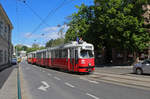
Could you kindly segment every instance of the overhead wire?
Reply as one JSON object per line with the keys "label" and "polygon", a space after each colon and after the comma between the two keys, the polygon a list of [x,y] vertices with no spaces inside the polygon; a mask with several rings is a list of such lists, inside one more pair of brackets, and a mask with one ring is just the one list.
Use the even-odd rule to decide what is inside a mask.
{"label": "overhead wire", "polygon": [[[42,17],[38,14],[34,11],[36,10],[33,10],[33,8],[25,2],[23,2],[33,13],[34,15],[38,17],[41,21],[43,21]],[[49,24],[44,21],[43,23],[48,26],[51,26]]]}
{"label": "overhead wire", "polygon": [[[20,20],[19,14],[19,10],[18,1],[16,0],[16,23],[17,31],[16,35],[20,36],[19,35],[20,29],[20,22],[19,18]],[[18,43],[19,42],[21,41],[17,39]]]}
{"label": "overhead wire", "polygon": [[[57,7],[49,11],[48,15],[43,19],[39,16],[41,15],[39,15],[32,9],[33,8],[29,6],[26,2],[26,0],[18,0],[24,3],[34,14],[35,15],[41,20],[41,23],[31,32],[33,33],[37,31],[43,23],[48,26],[50,25],[45,22],[48,17],[50,17],[50,14],[52,17],[52,14],[56,13],[56,11],[60,9],[60,8],[64,6],[67,0],[63,0],[63,2]],[[72,1],[73,0],[71,0],[71,1]]]}
{"label": "overhead wire", "polygon": [[43,24],[47,25],[48,26],[50,25],[46,23],[46,20],[50,17],[51,17],[61,8],[65,5],[75,0],[69,0],[67,3],[67,0],[63,0],[57,7],[49,11],[48,15],[47,15],[43,20],[41,16],[37,14],[35,10],[33,10],[33,8],[29,5],[27,4],[26,0],[17,0],[23,2],[32,12],[34,15],[35,15],[41,20],[40,24],[38,24],[36,28],[35,27],[31,33],[32,33],[32,34],[36,32],[41,26]]}
{"label": "overhead wire", "polygon": [[63,5],[64,7],[65,1],[66,1],[68,0],[63,0],[63,1],[59,6],[54,9],[50,10],[48,14],[40,24],[38,25],[37,26],[35,29],[33,29],[32,33],[36,32],[40,27],[47,19],[49,16],[50,18],[50,14],[52,17],[52,13],[54,16],[54,12],[55,14],[57,10],[59,10]]}

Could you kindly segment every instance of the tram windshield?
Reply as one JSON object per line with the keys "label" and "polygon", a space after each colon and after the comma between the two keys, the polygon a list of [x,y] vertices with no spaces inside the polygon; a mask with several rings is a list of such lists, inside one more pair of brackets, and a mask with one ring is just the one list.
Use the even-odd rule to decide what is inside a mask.
{"label": "tram windshield", "polygon": [[92,50],[81,50],[80,52],[80,56],[83,58],[93,58],[94,56]]}

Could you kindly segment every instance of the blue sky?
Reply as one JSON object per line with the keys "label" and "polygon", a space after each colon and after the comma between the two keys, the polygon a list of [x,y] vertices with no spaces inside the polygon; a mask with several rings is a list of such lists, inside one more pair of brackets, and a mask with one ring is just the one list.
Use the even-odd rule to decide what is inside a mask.
{"label": "blue sky", "polygon": [[[77,11],[76,7],[75,9],[75,5],[80,5],[83,3],[87,5],[92,5],[94,0],[29,0],[25,0],[27,5],[29,5],[29,7],[25,5],[22,1],[24,0],[0,0],[0,2],[5,10],[12,23],[14,28],[12,32],[12,42],[14,45],[19,44],[30,45],[30,47],[33,43],[37,43],[41,45],[44,45],[46,41],[47,41],[51,39],[55,39],[60,36],[58,36],[58,32],[60,28],[56,26],[61,25],[61,27],[65,27],[66,31],[68,27],[63,25],[63,23],[67,21],[66,17]],[[41,22],[41,20],[31,11],[30,6],[43,20],[53,8],[54,9],[55,9],[64,1],[64,3],[62,7],[60,8],[55,12],[51,13],[49,17],[47,18],[46,19],[44,23],[46,23],[47,24],[42,24],[34,33],[33,31]]]}

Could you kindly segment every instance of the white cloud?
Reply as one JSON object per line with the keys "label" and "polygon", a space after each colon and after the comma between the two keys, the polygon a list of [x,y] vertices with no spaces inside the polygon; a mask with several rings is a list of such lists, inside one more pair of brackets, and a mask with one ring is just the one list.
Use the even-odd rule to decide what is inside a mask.
{"label": "white cloud", "polygon": [[25,38],[31,38],[32,36],[33,35],[29,32],[25,33],[24,37],[25,35]]}
{"label": "white cloud", "polygon": [[34,34],[30,32],[26,32],[28,33],[25,33],[24,37],[27,39],[34,39],[39,38],[43,35],[38,34]]}
{"label": "white cloud", "polygon": [[59,27],[55,26],[51,27],[47,27],[42,30],[45,32],[53,32],[58,31]]}
{"label": "white cloud", "polygon": [[24,45],[30,48],[33,47],[31,45],[25,44]]}
{"label": "white cloud", "polygon": [[43,37],[47,40],[54,39],[57,39],[59,36],[57,32],[50,32],[52,33],[48,33]]}
{"label": "white cloud", "polygon": [[64,34],[63,34],[64,36],[69,27],[67,25],[63,25],[59,27],[55,26],[49,27],[47,27],[41,30],[41,32],[37,34],[38,33],[34,33],[30,32],[24,33],[24,37],[26,40],[27,45],[28,43],[28,47],[32,47],[31,46],[33,42],[36,43],[40,44],[41,46],[45,44],[43,43],[45,43],[50,40],[52,39],[56,39],[60,37],[59,33],[58,33],[61,28],[65,28],[63,30]]}
{"label": "white cloud", "polygon": [[56,39],[61,36],[58,35],[59,30],[62,28],[64,28],[64,36],[69,27],[67,25],[63,25],[59,27],[55,26],[51,27],[47,27],[43,29],[43,32],[46,32],[44,36],[45,39],[48,40],[52,39]]}

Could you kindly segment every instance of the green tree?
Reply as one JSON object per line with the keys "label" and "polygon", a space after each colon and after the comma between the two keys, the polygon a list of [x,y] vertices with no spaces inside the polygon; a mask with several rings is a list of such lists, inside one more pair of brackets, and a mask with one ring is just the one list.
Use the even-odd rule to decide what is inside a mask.
{"label": "green tree", "polygon": [[150,40],[150,36],[145,27],[144,29],[144,20],[142,16],[143,11],[142,9],[142,5],[145,3],[147,3],[147,0],[95,0],[95,22],[94,26],[96,30],[97,36],[98,37],[100,42],[102,42],[98,45],[105,46],[108,50],[108,48],[112,49],[110,48],[124,49],[130,51],[140,51],[148,47],[148,43]]}
{"label": "green tree", "polygon": [[19,44],[15,46],[15,49],[18,51],[24,51],[22,50],[27,51],[28,47],[24,45]]}
{"label": "green tree", "polygon": [[87,37],[89,29],[90,26],[93,21],[94,14],[93,13],[94,11],[92,6],[89,7],[83,4],[79,7],[80,6],[76,6],[77,9],[78,7],[78,11],[77,13],[73,13],[71,17],[70,15],[69,18],[71,18],[71,20],[69,24],[67,25],[70,27],[67,31],[65,37],[65,42],[72,41],[72,40],[76,40],[77,35],[79,37],[81,37],[85,40],[89,40]]}
{"label": "green tree", "polygon": [[49,40],[46,44],[46,47],[52,47],[52,44],[54,40],[53,39]]}
{"label": "green tree", "polygon": [[46,47],[52,47],[57,46],[63,44],[64,44],[64,38],[58,38],[54,40],[53,39],[49,40],[46,44]]}

